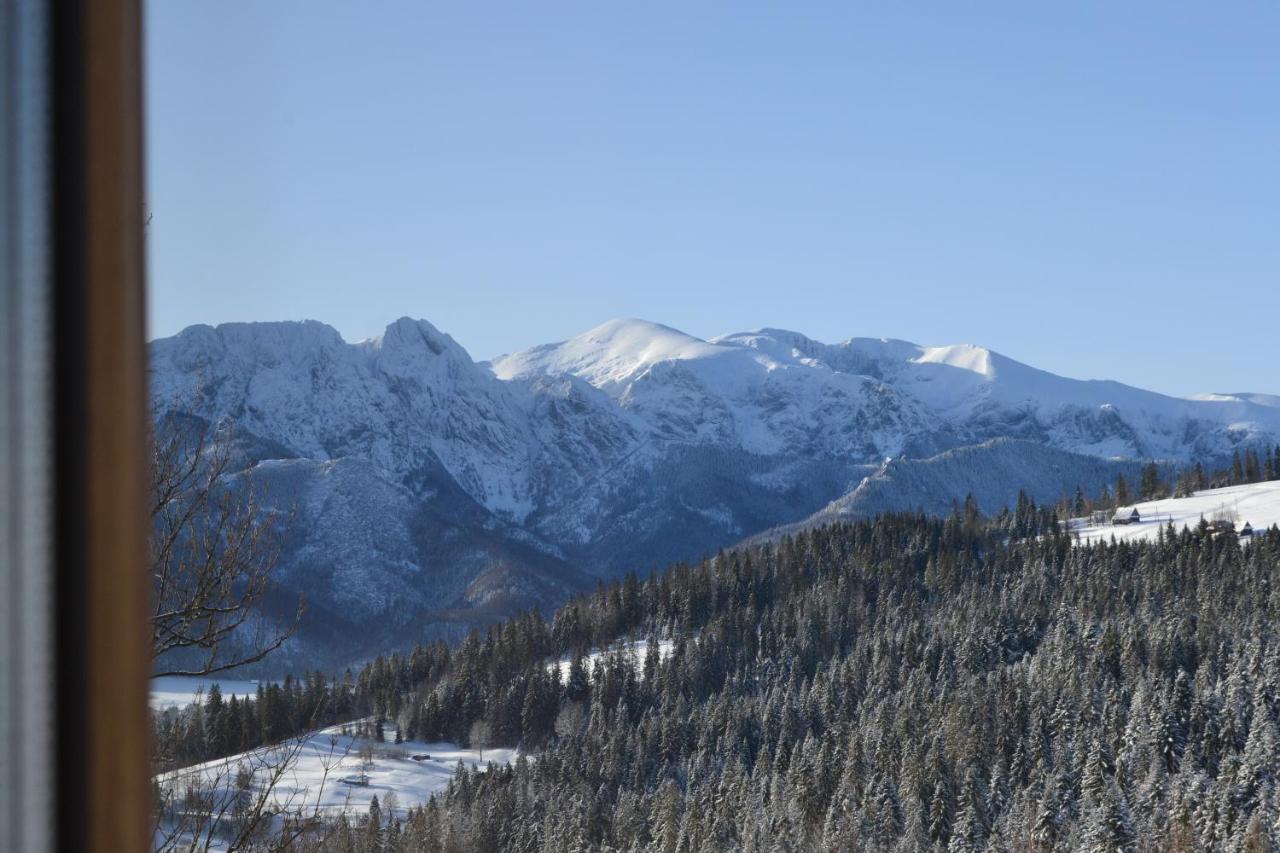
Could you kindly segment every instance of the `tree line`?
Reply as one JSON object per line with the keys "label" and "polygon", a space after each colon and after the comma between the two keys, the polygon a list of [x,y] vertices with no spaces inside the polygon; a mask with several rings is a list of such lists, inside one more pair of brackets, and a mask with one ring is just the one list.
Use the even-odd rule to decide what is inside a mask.
{"label": "tree line", "polygon": [[[481,721],[494,742],[523,748],[512,766],[459,772],[446,791],[419,808],[342,818],[295,846],[337,851],[658,850],[1273,850],[1280,807],[1280,648],[1276,637],[1280,530],[1273,528],[1243,547],[1234,536],[1165,528],[1155,541],[1078,546],[1052,522],[1052,513],[1028,503],[1034,536],[1010,537],[1016,509],[1003,520],[894,515],[806,532],[775,545],[729,552],[640,581],[632,576],[573,600],[547,620],[526,613],[450,649],[438,644],[373,662],[360,673],[352,693],[423,738],[465,740]],[[590,667],[581,653],[636,635],[651,638],[644,655],[606,654]],[[561,653],[572,658],[563,681],[546,663]],[[673,639],[670,655],[659,655],[658,637]]]}
{"label": "tree line", "polygon": [[1085,517],[1095,512],[1107,512],[1139,502],[1186,497],[1202,490],[1280,480],[1280,446],[1252,447],[1234,451],[1229,465],[1210,467],[1201,461],[1173,471],[1152,461],[1143,466],[1137,483],[1131,484],[1123,473],[1117,474],[1113,486],[1105,486],[1095,495],[1090,496],[1079,486],[1071,496],[1065,496],[1055,504],[1059,514],[1065,517]]}
{"label": "tree line", "polygon": [[[1078,546],[1058,525],[1059,511],[1021,496],[1014,507],[987,518],[970,498],[944,520],[902,513],[805,532],[773,545],[727,552],[641,580],[632,574],[569,602],[547,619],[532,611],[470,636],[456,648],[436,643],[380,658],[338,680],[317,675],[263,687],[251,702],[210,701],[186,714],[181,743],[207,744],[202,756],[342,719],[388,720],[412,738],[520,747],[516,763],[480,773],[460,768],[449,788],[422,807],[343,817],[292,841],[293,848],[339,851],[654,850],[1274,850],[1280,807],[1280,647],[1275,636],[1280,530],[1273,528],[1243,546],[1234,536],[1165,527],[1154,541]],[[642,655],[606,654],[590,666],[585,653],[637,636],[649,640]],[[568,657],[567,678],[548,662]],[[659,654],[659,637],[672,642],[670,654]]]}

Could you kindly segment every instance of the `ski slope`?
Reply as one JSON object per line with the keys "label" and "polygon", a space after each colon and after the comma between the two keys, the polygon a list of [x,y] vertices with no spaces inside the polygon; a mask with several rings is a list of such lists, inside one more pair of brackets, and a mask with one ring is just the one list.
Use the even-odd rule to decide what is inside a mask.
{"label": "ski slope", "polygon": [[1071,520],[1072,529],[1083,543],[1100,541],[1154,539],[1159,530],[1171,523],[1178,529],[1196,527],[1202,517],[1210,521],[1221,513],[1234,513],[1238,529],[1248,522],[1258,532],[1280,523],[1280,480],[1200,491],[1188,497],[1144,502],[1135,505],[1143,520],[1138,524],[1115,526],[1109,524],[1091,525],[1086,518]]}

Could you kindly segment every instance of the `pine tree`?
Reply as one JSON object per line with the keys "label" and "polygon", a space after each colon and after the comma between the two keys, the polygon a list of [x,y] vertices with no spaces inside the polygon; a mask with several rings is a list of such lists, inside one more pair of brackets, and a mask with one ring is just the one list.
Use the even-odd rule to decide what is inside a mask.
{"label": "pine tree", "polygon": [[1116,482],[1115,499],[1118,506],[1127,506],[1132,503],[1132,497],[1127,480],[1123,474],[1118,474]]}
{"label": "pine tree", "polygon": [[207,758],[219,757],[229,754],[231,750],[229,720],[227,710],[223,700],[219,684],[215,683],[210,686],[209,692],[204,704],[205,728],[205,740],[203,756]]}
{"label": "pine tree", "polygon": [[861,821],[862,837],[871,841],[875,844],[887,847],[900,838],[904,830],[904,815],[897,789],[892,780],[881,774],[867,786],[863,805],[861,811],[862,817]]}
{"label": "pine tree", "polygon": [[1087,816],[1085,832],[1086,849],[1092,853],[1126,853],[1136,849],[1136,832],[1131,815],[1123,794],[1113,780],[1110,780]]}
{"label": "pine tree", "polygon": [[1163,487],[1158,466],[1153,462],[1144,466],[1141,477],[1140,492],[1143,500],[1152,500],[1162,495]]}
{"label": "pine tree", "polygon": [[1244,472],[1245,482],[1250,483],[1255,483],[1260,481],[1262,472],[1258,453],[1255,448],[1248,448],[1245,453],[1244,462]]}
{"label": "pine tree", "polygon": [[365,823],[365,839],[366,849],[373,853],[381,853],[384,848],[384,838],[382,810],[377,796],[375,794],[371,801]]}
{"label": "pine tree", "polygon": [[659,786],[656,794],[650,833],[655,840],[658,849],[664,853],[676,853],[680,833],[682,818],[681,798],[680,793],[674,781],[668,779]]}
{"label": "pine tree", "polygon": [[586,702],[590,697],[590,680],[586,668],[585,657],[580,653],[576,653],[573,658],[570,665],[567,682],[565,686],[565,699],[570,702]]}
{"label": "pine tree", "polygon": [[955,850],[974,851],[984,849],[987,836],[990,830],[990,822],[984,790],[985,786],[976,759],[969,763],[961,788],[958,811],[949,849]]}
{"label": "pine tree", "polygon": [[950,838],[954,816],[954,806],[952,800],[952,795],[948,785],[944,779],[940,778],[935,782],[930,796],[927,817],[927,830],[929,838],[936,843],[945,844]]}
{"label": "pine tree", "polygon": [[1062,805],[1059,798],[1059,783],[1056,778],[1048,777],[1043,784],[1035,814],[1033,830],[1033,837],[1043,850],[1051,850],[1055,848],[1062,834]]}

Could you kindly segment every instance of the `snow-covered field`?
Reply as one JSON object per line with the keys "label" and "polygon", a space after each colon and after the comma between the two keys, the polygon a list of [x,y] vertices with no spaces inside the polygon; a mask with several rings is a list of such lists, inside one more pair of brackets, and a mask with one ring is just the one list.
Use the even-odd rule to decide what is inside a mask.
{"label": "snow-covered field", "polygon": [[[288,758],[289,766],[274,786],[273,799],[280,810],[327,813],[366,810],[375,794],[383,805],[389,793],[400,810],[422,803],[445,786],[454,775],[458,762],[479,768],[512,762],[518,751],[510,748],[465,749],[451,743],[412,741],[394,745],[395,725],[385,723],[386,744],[354,736],[355,725],[339,725],[312,732],[296,740],[201,764],[160,776],[160,782],[182,788],[190,781],[228,793],[241,766],[253,771],[259,785],[271,768]],[[206,696],[210,680],[167,678],[153,680],[152,706],[158,708],[183,706]],[[585,655],[589,668],[610,652],[629,654],[639,668],[643,663],[647,640],[636,640]],[[256,693],[257,682],[218,681],[224,696]],[[548,663],[548,669],[557,668],[562,680],[567,679],[572,660],[566,658]],[[658,642],[661,659],[669,656],[675,644],[670,639]],[[363,773],[368,775],[368,785],[352,785],[342,780],[357,778]],[[414,761],[414,755],[431,757]]]}
{"label": "snow-covered field", "polygon": [[1072,530],[1079,534],[1080,542],[1108,541],[1113,537],[1118,540],[1155,539],[1158,530],[1172,523],[1176,529],[1194,528],[1202,518],[1211,521],[1220,514],[1232,515],[1238,529],[1248,522],[1258,532],[1280,523],[1280,481],[1267,482],[1200,491],[1189,497],[1145,502],[1135,504],[1143,520],[1137,524],[1114,526],[1110,524],[1092,525],[1085,519],[1072,519]]}
{"label": "snow-covered field", "polygon": [[[230,822],[236,799],[255,801],[269,785],[265,811],[279,824],[285,815],[305,821],[344,814],[365,814],[375,796],[384,812],[390,808],[402,813],[423,803],[448,785],[460,763],[480,770],[513,762],[520,752],[514,748],[464,749],[453,743],[412,741],[394,745],[396,730],[393,722],[384,723],[384,744],[357,735],[360,723],[334,725],[283,743],[159,775],[156,780],[174,805],[171,817],[161,822],[157,839],[172,831],[187,839],[191,832],[178,830],[180,815],[187,815],[181,826],[191,826],[191,803],[204,799],[204,811],[225,815]],[[255,695],[258,682],[167,678],[153,680],[152,706],[156,708],[182,707],[206,697],[209,686],[216,681],[225,695]],[[586,654],[589,669],[610,652],[630,655],[637,667],[642,667],[648,640],[634,640]],[[547,662],[547,669],[558,671],[562,681],[568,678],[571,658]],[[253,775],[249,791],[237,794],[237,778],[244,769]],[[671,639],[658,642],[660,658],[668,658],[675,645]],[[221,850],[227,842],[215,840],[211,850]],[[193,789],[201,792],[191,800]]]}
{"label": "snow-covered field", "polygon": [[[616,645],[608,649],[592,651],[584,656],[588,672],[593,667],[599,659],[611,653],[620,652],[629,656],[638,670],[642,670],[647,647],[647,640],[636,640]],[[562,684],[567,678],[573,661],[570,657],[564,657],[548,664],[548,670],[557,667]],[[665,660],[671,653],[674,646],[674,640],[667,639],[658,641],[659,661]]]}
{"label": "snow-covered field", "polygon": [[354,730],[354,724],[332,726],[273,747],[266,747],[160,775],[158,782],[181,792],[190,782],[213,790],[215,800],[232,792],[237,774],[242,767],[254,773],[255,792],[281,767],[270,797],[276,812],[331,815],[341,812],[366,812],[375,795],[385,810],[390,804],[400,811],[424,803],[432,794],[444,788],[453,777],[459,762],[477,768],[513,762],[518,751],[508,748],[464,749],[452,743],[411,741],[394,745],[395,727],[390,723],[385,725],[386,743],[379,743],[344,732]]}
{"label": "snow-covered field", "polygon": [[225,701],[233,695],[242,698],[256,695],[259,682],[213,677],[199,677],[166,676],[152,679],[150,686],[150,701],[152,709],[158,711],[171,707],[184,707],[197,701],[203,702],[207,695],[211,685],[218,684]]}

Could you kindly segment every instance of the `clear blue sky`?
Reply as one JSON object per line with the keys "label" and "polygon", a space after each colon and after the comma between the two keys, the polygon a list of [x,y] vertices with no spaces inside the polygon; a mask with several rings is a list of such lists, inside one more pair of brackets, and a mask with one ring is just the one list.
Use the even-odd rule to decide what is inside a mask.
{"label": "clear blue sky", "polygon": [[196,322],[314,318],[333,324],[350,340],[372,336],[401,314],[427,318],[481,358],[570,336],[612,317],[637,315],[704,336],[773,325],[832,342],[852,336],[899,337],[923,343],[976,342],[1067,376],[1115,378],[1167,392],[1280,390],[1280,3],[1183,3],[363,3],[152,0],[147,4],[151,334],[162,337]]}

